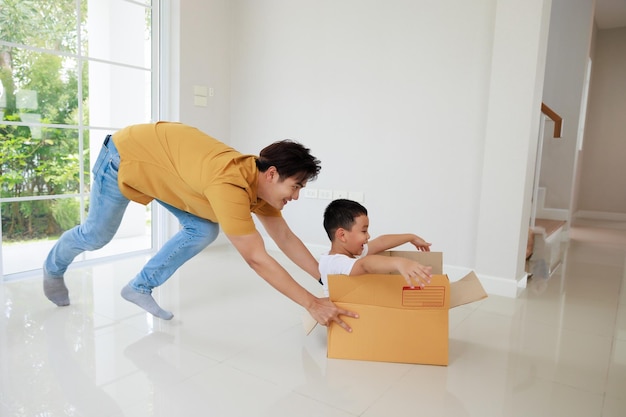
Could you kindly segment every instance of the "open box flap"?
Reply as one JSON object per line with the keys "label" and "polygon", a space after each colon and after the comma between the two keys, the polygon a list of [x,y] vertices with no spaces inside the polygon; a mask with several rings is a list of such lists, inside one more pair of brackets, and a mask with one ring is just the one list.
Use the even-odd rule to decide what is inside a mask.
{"label": "open box flap", "polygon": [[452,308],[480,300],[486,298],[488,296],[475,273],[472,271],[459,281],[450,283],[450,308]]}

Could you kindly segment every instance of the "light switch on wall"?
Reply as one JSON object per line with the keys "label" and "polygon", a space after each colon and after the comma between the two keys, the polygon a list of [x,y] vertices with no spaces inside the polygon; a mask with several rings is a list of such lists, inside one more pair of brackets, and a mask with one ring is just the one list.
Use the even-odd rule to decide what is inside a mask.
{"label": "light switch on wall", "polygon": [[207,86],[195,85],[193,87],[194,92],[194,96],[200,96],[207,97],[208,93]]}
{"label": "light switch on wall", "polygon": [[332,190],[324,189],[319,189],[318,192],[318,198],[321,199],[332,200],[333,198],[333,192]]}
{"label": "light switch on wall", "polygon": [[200,107],[206,107],[208,103],[207,101],[207,97],[201,96],[194,96],[194,105]]}

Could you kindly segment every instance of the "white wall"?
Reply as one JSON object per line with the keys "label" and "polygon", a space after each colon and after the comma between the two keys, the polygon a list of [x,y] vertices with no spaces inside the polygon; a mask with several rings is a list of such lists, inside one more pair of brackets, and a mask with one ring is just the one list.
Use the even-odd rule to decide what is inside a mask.
{"label": "white wall", "polygon": [[[231,0],[226,8],[219,0],[204,3],[181,0],[181,44],[187,52],[181,53],[181,120],[195,124],[210,134],[217,129],[226,132],[222,138],[243,152],[256,153],[270,142],[285,138],[298,139],[323,161],[321,176],[310,187],[363,192],[370,215],[372,235],[412,231],[433,242],[433,250],[444,251],[448,272],[472,269],[496,292],[513,295],[524,275],[522,262],[530,210],[531,158],[535,150],[543,75],[550,0],[415,1],[411,0],[370,1],[292,0]],[[283,213],[296,233],[313,248],[329,246],[321,224],[326,200],[301,199],[288,205]],[[185,83],[211,82],[206,74],[216,67],[227,74],[217,81],[216,88],[230,89],[230,114],[193,116]],[[230,49],[226,52],[223,45],[207,45],[208,28],[223,18],[230,29]],[[230,56],[230,68],[214,60],[212,48]],[[219,37],[226,32],[222,25],[218,27]]]}
{"label": "white wall", "polygon": [[[172,51],[180,66],[173,72],[176,77],[175,83],[179,89],[177,112],[173,112],[174,117],[179,121],[196,127],[210,135],[225,142],[229,142],[230,132],[230,65],[229,0],[173,0],[168,13],[181,20],[173,25],[180,31],[176,36],[176,43],[173,47],[179,49]],[[207,98],[208,103],[206,107],[194,105],[194,85],[213,89],[214,95]]]}
{"label": "white wall", "polygon": [[577,161],[577,139],[586,70],[593,28],[593,16],[594,0],[553,0],[543,94],[543,102],[555,111],[563,118],[562,137],[557,139],[546,136],[544,140],[542,164],[539,185],[546,188],[545,204],[548,208],[570,210],[575,186],[575,172]]}
{"label": "white wall", "polygon": [[531,211],[531,201],[540,119],[540,109],[547,44],[547,37],[550,12],[550,2],[536,1],[519,2],[499,1],[497,7],[493,53],[491,59],[491,77],[487,115],[483,169],[481,173],[482,188],[479,197],[478,229],[475,242],[476,252],[475,269],[489,292],[507,295],[516,295],[518,287],[522,288],[526,286],[525,256]]}
{"label": "white wall", "polygon": [[[589,100],[589,109],[583,150],[584,158],[582,164],[578,208],[583,216],[626,220],[626,166],[623,159],[626,154],[626,142],[623,135],[626,130],[626,47],[626,27],[597,31]],[[604,184],[600,188],[597,184]]]}
{"label": "white wall", "polygon": [[[429,3],[410,1],[252,1],[238,1],[233,18],[232,119],[232,139],[237,148],[253,153],[272,141],[287,137],[296,138],[308,146],[324,162],[321,176],[309,187],[362,191],[370,213],[372,234],[413,231],[433,241],[435,249],[446,251],[449,261],[464,264],[471,263],[473,254],[464,249],[474,244],[477,204],[475,197],[479,192],[493,27],[494,1],[468,2],[462,1]],[[287,207],[285,214],[304,241],[327,246],[328,241],[321,226],[322,212],[328,201],[301,199],[300,203]]]}

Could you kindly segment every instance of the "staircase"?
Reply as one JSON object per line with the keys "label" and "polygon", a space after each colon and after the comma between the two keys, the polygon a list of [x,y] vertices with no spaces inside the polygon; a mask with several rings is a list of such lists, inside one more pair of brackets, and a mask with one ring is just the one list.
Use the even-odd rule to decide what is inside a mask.
{"label": "staircase", "polygon": [[535,239],[533,253],[530,261],[544,261],[547,267],[549,277],[561,263],[563,259],[563,242],[567,242],[568,238],[568,222],[563,219],[568,219],[568,211],[563,209],[555,209],[545,207],[545,201],[546,189],[543,187],[538,187],[536,197],[536,203],[533,209],[533,216],[531,219],[531,230],[533,231]]}
{"label": "staircase", "polygon": [[532,229],[535,236],[535,240],[533,254],[530,261],[536,261],[540,259],[544,260],[548,268],[548,273],[550,276],[561,263],[563,257],[562,244],[565,234],[566,221],[536,218],[535,225]]}

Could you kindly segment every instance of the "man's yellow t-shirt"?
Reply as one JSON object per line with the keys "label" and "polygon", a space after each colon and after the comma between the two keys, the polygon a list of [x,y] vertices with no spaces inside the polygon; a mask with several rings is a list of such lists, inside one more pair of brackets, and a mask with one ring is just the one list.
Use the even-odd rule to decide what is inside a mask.
{"label": "man's yellow t-shirt", "polygon": [[131,200],[145,205],[156,199],[197,216],[219,223],[225,234],[240,235],[252,233],[256,229],[251,213],[272,216],[281,216],[281,212],[257,197],[257,182],[259,172],[255,162],[256,156],[242,154],[195,128],[179,123],[160,122],[153,124],[144,124],[127,127],[115,133],[112,137],[121,159],[118,180],[121,193]]}

